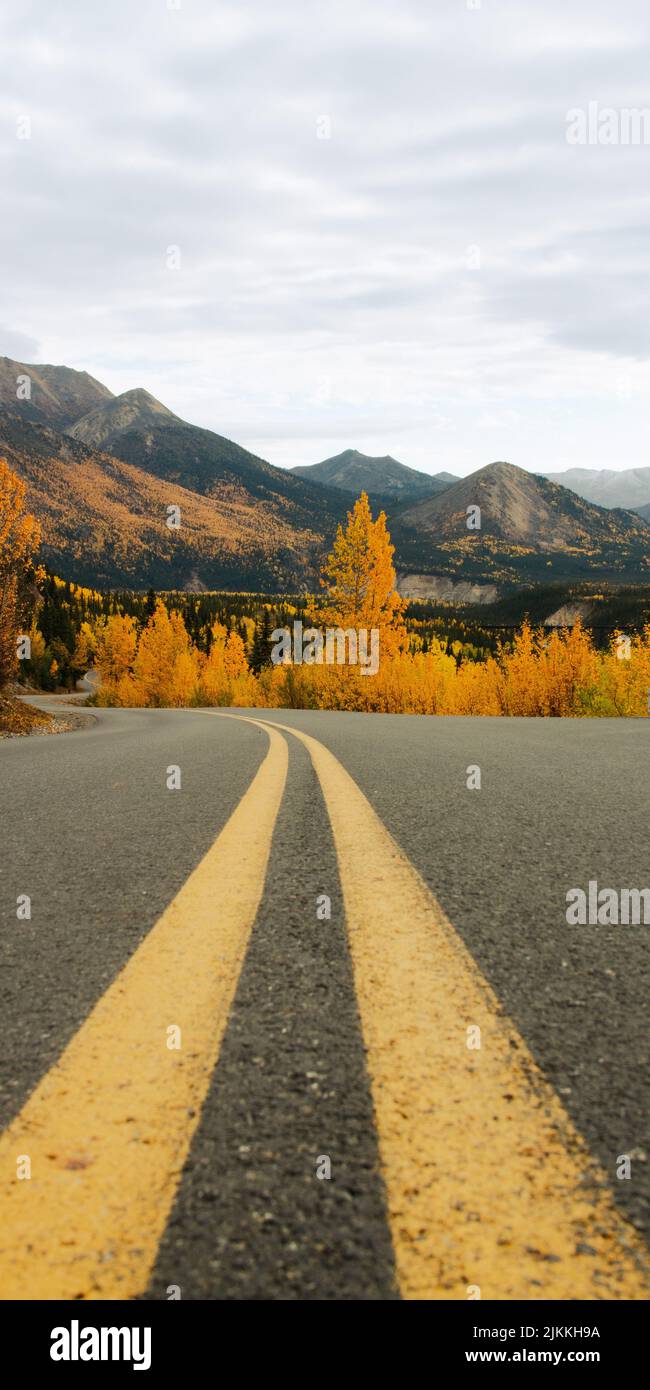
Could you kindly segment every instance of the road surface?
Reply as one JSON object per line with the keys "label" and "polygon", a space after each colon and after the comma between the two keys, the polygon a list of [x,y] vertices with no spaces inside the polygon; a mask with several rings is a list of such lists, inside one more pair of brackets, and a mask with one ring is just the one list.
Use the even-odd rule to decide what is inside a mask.
{"label": "road surface", "polygon": [[2,931],[0,1105],[0,1296],[21,1298],[508,1299],[642,1298],[649,1213],[648,1151],[647,926],[567,926],[567,889],[648,887],[648,730],[645,721],[493,720],[281,711],[95,710],[81,731],[0,742],[0,912]]}

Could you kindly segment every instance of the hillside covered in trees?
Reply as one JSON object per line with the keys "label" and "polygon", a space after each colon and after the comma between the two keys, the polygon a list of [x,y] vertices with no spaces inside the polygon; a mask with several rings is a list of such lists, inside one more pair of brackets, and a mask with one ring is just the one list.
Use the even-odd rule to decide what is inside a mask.
{"label": "hillside covered in trees", "polygon": [[[403,593],[414,576],[499,585],[500,590],[520,584],[589,578],[639,584],[650,578],[650,531],[644,518],[629,511],[595,506],[565,487],[506,462],[493,462],[462,479],[418,473],[389,456],[367,457],[352,449],[314,466],[276,467],[225,436],[185,421],[141,387],[115,395],[88,374],[61,367],[23,364],[0,358],[0,453],[26,485],[28,506],[42,527],[41,558],[55,574],[89,587],[182,590],[245,589],[279,595],[290,590],[310,592],[352,497],[365,490],[375,507],[386,507]],[[476,514],[477,526],[468,526],[469,510]]]}
{"label": "hillside covered in trees", "polygon": [[[395,593],[392,548],[383,517],[374,522],[365,498],[353,508],[346,530],[341,529],[322,576],[320,597],[288,596],[277,600],[263,594],[101,593],[48,575],[41,584],[41,598],[31,626],[31,660],[24,663],[24,675],[42,689],[70,688],[89,666],[98,669],[102,683],[96,698],[100,704],[141,705],[335,708],[395,712],[500,715],[647,715],[650,680],[650,628],[640,596],[629,592],[627,602],[639,621],[623,638],[610,626],[591,634],[578,623],[570,630],[547,630],[506,609],[501,625],[463,616],[438,605],[408,605]],[[293,627],[293,623],[379,629],[381,659],[376,676],[362,676],[357,666],[273,663],[273,630]],[[546,604],[558,602],[558,591],[550,591]],[[606,594],[592,599],[607,605]]]}

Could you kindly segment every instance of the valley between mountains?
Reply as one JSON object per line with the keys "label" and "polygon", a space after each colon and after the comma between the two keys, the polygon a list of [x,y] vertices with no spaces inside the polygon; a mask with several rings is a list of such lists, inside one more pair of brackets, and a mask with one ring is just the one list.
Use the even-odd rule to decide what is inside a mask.
{"label": "valley between mountains", "polygon": [[[97,586],[199,590],[238,589],[280,593],[313,589],[324,556],[355,497],[365,489],[374,508],[387,511],[401,592],[452,592],[457,584],[493,594],[515,585],[596,580],[641,585],[650,576],[650,468],[626,470],[598,483],[589,470],[571,470],[571,488],[561,484],[562,474],[535,475],[507,462],[493,462],[461,480],[443,469],[430,475],[407,467],[391,457],[370,458],[351,448],[319,464],[287,469],[274,466],[227,438],[184,421],[140,387],[116,396],[90,374],[63,366],[32,365],[0,358],[0,454],[27,484],[29,505],[43,526],[42,560],[62,577]],[[480,530],[467,529],[468,507],[480,507]],[[578,494],[580,486],[588,493],[608,496],[607,507]],[[180,527],[170,528],[168,520],[172,508],[180,508]]]}

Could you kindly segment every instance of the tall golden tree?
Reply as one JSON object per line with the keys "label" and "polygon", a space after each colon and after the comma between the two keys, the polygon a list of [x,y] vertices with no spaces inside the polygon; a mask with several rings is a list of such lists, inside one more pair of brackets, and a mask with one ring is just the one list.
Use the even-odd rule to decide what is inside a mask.
{"label": "tall golden tree", "polygon": [[181,614],[174,610],[170,614],[162,600],[158,600],[153,615],[141,634],[133,667],[133,674],[138,703],[156,707],[181,706],[188,703],[197,681],[198,668],[196,651],[192,645]]}
{"label": "tall golden tree", "polygon": [[379,630],[383,657],[406,647],[407,638],[403,617],[405,602],[395,590],[395,572],[392,561],[394,552],[383,511],[374,522],[368,498],[364,491],[348,515],[346,527],[339,526],[333,548],[326,563],[321,580],[322,596],[312,615],[314,623],[320,626],[337,626]]}
{"label": "tall golden tree", "polygon": [[[98,623],[94,637],[95,654],[94,658],[103,682],[115,684],[131,674],[137,651],[137,635],[135,622],[130,615],[114,614]],[[78,650],[81,664],[90,659],[92,634],[83,631],[89,627],[83,623],[78,644]]]}
{"label": "tall golden tree", "polygon": [[26,509],[25,502],[26,486],[10,468],[6,460],[0,459],[0,691],[17,670],[17,638],[28,609],[26,580],[32,566],[33,555],[40,542],[40,525]]}

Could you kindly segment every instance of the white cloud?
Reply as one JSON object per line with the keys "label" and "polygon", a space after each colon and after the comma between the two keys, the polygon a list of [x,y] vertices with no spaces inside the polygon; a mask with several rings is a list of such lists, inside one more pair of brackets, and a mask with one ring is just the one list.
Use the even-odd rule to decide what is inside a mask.
{"label": "white cloud", "polygon": [[[3,13],[0,150],[5,162],[0,248],[5,274],[0,352],[85,367],[117,391],[144,384],[180,414],[229,435],[278,463],[311,462],[347,445],[396,456],[417,467],[466,471],[501,456],[528,467],[627,466],[647,463],[648,263],[648,147],[575,147],[565,141],[566,112],[594,100],[612,106],[646,105],[650,23],[645,0],[630,0],[613,15],[610,0],[550,0],[524,8],[513,0],[486,0],[478,11],[457,0],[435,7],[427,0],[277,0],[243,0],[235,5],[189,0],[169,11],[165,0],[115,0],[108,6],[30,0]],[[164,255],[171,244],[181,247],[181,269],[168,271]],[[32,139],[16,139],[16,118],[28,113]],[[331,120],[331,139],[318,139],[317,124],[324,114]]]}

